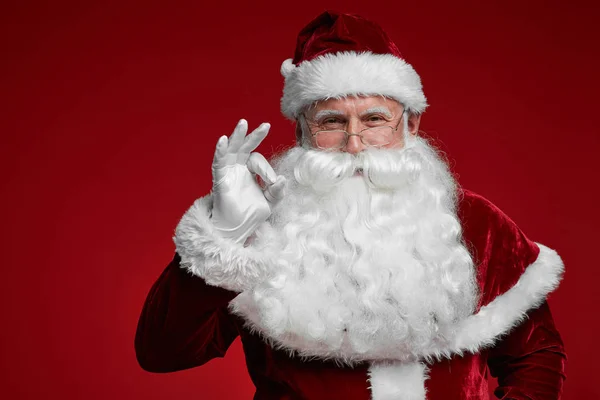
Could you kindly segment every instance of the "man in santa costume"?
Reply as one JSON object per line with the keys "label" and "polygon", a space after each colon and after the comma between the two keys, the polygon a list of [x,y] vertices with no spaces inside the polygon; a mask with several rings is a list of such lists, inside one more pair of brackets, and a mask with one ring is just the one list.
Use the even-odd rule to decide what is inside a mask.
{"label": "man in santa costume", "polygon": [[458,187],[444,160],[418,133],[419,121],[427,105],[419,77],[379,26],[358,16],[326,12],[308,24],[299,34],[295,56],[280,67],[286,82],[281,104],[283,114],[296,122],[297,145],[270,161],[254,151],[270,129],[266,123],[247,135],[247,121],[241,120],[230,137],[224,136],[218,140],[213,165],[213,191],[196,200],[180,221],[175,232],[176,255],[150,291],[139,322],[135,349],[141,366],[148,371],[167,372],[199,366],[216,357],[222,357],[238,334],[241,338],[249,373],[256,387],[255,399],[359,400],[488,399],[488,372],[498,378],[497,397],[504,399],[559,399],[564,378],[565,352],[545,299],[562,278],[563,264],[556,252],[527,238],[511,220],[484,197]]}

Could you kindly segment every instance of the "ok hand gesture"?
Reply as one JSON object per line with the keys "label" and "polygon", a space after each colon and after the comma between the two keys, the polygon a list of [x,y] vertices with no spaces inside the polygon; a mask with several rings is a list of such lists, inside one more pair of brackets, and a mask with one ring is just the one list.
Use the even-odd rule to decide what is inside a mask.
{"label": "ok hand gesture", "polygon": [[[277,176],[268,161],[259,153],[253,152],[266,136],[270,128],[270,124],[264,123],[246,137],[248,125],[246,120],[241,119],[230,137],[223,136],[218,140],[212,166],[213,184],[213,205],[211,221],[220,234],[241,244],[270,216],[272,208],[284,195],[285,181],[284,176]],[[263,189],[255,179],[255,174],[259,175],[265,184]]]}

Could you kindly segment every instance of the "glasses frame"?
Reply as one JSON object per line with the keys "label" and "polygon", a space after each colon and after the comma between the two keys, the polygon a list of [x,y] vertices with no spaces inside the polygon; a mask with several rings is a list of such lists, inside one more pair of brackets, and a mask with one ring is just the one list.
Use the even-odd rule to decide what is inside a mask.
{"label": "glasses frame", "polygon": [[[402,113],[400,118],[395,128],[388,125],[383,125],[375,127],[371,127],[363,129],[357,133],[349,133],[348,131],[336,129],[332,130],[321,130],[311,133],[315,143],[319,149],[327,150],[334,149],[341,149],[347,146],[350,136],[359,136],[362,144],[368,147],[380,148],[387,145],[392,142],[379,145],[373,145],[365,143],[364,139],[363,132],[373,128],[386,127],[391,128],[393,133],[397,131],[402,121],[407,110],[405,108]],[[321,132],[345,132],[345,138],[338,147],[323,147],[319,146],[317,142],[316,137]]]}

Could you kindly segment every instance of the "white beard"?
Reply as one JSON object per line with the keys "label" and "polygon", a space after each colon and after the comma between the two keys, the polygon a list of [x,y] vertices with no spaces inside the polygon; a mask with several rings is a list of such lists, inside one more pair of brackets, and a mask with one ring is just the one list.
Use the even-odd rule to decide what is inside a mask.
{"label": "white beard", "polygon": [[[456,184],[446,165],[422,138],[410,138],[403,149],[384,150],[370,149],[356,155],[292,148],[275,162],[275,171],[289,179],[286,195],[274,210],[270,220],[257,231],[252,245],[277,260],[270,268],[269,277],[232,301],[231,309],[246,320],[250,328],[261,333],[272,345],[309,357],[331,358],[344,363],[379,360],[414,360],[429,354],[432,347],[443,347],[457,323],[472,314],[476,305],[477,293],[473,261],[462,240],[460,223],[456,215]],[[355,177],[355,172],[361,168],[364,174]]]}

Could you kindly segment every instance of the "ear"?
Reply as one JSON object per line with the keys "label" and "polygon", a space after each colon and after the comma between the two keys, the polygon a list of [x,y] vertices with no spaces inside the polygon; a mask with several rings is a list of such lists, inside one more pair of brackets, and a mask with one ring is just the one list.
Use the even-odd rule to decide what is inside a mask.
{"label": "ear", "polygon": [[422,114],[418,114],[412,113],[409,112],[408,120],[407,122],[408,130],[411,135],[416,136],[419,130],[419,127]]}

